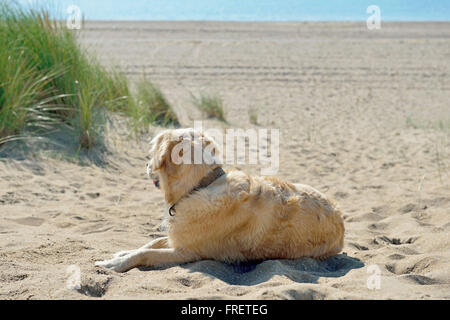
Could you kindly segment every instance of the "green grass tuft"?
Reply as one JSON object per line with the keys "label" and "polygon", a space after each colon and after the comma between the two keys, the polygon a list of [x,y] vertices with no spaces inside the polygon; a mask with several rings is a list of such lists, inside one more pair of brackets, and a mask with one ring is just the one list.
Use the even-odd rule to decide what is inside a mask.
{"label": "green grass tuft", "polygon": [[250,108],[248,111],[249,119],[250,123],[256,125],[258,125],[258,112],[257,108]]}
{"label": "green grass tuft", "polygon": [[64,125],[71,128],[78,140],[80,147],[89,149],[99,142],[105,120],[105,112],[109,110],[123,113],[132,117],[133,126],[145,127],[152,123],[164,125],[178,122],[175,115],[159,89],[147,81],[138,84],[137,97],[131,95],[127,78],[121,73],[114,70],[108,70],[84,50],[77,41],[77,31],[67,29],[64,24],[51,19],[46,10],[20,8],[18,4],[0,0],[0,144],[24,136],[42,136],[50,132],[55,125]]}
{"label": "green grass tuft", "polygon": [[159,88],[144,78],[137,84],[137,104],[140,116],[139,118],[146,127],[150,124],[155,124],[163,126],[173,125],[176,126],[180,126],[176,115],[165,97]]}
{"label": "green grass tuft", "polygon": [[199,98],[191,94],[192,102],[201,112],[209,118],[215,118],[221,121],[226,122],[223,107],[223,103],[222,99],[218,96],[207,95],[200,92]]}

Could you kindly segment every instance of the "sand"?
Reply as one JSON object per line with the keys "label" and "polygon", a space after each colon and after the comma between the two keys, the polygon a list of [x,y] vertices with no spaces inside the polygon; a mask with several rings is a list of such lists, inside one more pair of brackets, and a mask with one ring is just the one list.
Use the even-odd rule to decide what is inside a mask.
{"label": "sand", "polygon": [[[192,105],[190,95],[202,92],[219,94],[223,98],[228,126],[209,119],[204,126],[224,128],[277,128],[281,130],[279,176],[291,182],[310,184],[334,198],[344,213],[346,232],[343,253],[326,261],[303,259],[292,261],[274,260],[235,266],[213,261],[202,261],[164,269],[140,268],[121,274],[93,266],[94,261],[109,258],[117,251],[136,248],[156,237],[164,235],[163,220],[166,214],[162,195],[144,175],[149,135],[138,140],[131,138],[121,118],[114,118],[106,135],[107,152],[92,151],[88,158],[81,153],[77,161],[70,160],[70,143],[59,149],[37,142],[11,145],[0,153],[0,299],[373,299],[450,299],[450,63],[450,23],[383,23],[381,30],[369,31],[363,23],[244,23],[94,22],[85,24],[80,37],[83,44],[106,64],[119,66],[133,80],[145,74],[160,87],[174,106],[184,126],[190,126],[202,116]],[[78,267],[81,273],[80,290],[69,289],[67,283]],[[250,124],[249,109],[257,109],[257,124]],[[242,169],[258,175],[260,166],[243,165]]]}

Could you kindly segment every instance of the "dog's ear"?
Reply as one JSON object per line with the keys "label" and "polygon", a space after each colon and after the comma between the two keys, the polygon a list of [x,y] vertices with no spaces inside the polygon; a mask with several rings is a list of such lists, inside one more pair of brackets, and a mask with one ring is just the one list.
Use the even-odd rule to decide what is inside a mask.
{"label": "dog's ear", "polygon": [[168,138],[169,134],[167,131],[163,131],[153,138],[150,144],[151,144],[150,152],[152,159],[152,166],[154,170],[158,170],[159,169],[163,166],[166,159],[167,145]]}
{"label": "dog's ear", "polygon": [[171,159],[171,155],[173,147],[184,139],[182,136],[178,137],[173,135],[168,131],[164,131],[154,138],[151,143],[152,146],[150,152],[153,156],[153,165],[155,170],[160,169],[166,166]]}

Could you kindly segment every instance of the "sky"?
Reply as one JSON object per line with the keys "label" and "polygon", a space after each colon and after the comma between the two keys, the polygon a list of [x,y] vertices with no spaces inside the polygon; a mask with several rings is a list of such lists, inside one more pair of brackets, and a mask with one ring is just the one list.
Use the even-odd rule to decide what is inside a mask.
{"label": "sky", "polygon": [[81,12],[86,20],[207,20],[230,21],[362,21],[367,20],[371,13],[367,13],[367,8],[372,5],[378,6],[382,21],[448,21],[450,17],[450,0],[295,0],[179,0],[49,0],[18,0],[22,4],[43,5],[48,6],[51,2],[53,10],[64,17],[74,13],[67,10],[74,4]]}

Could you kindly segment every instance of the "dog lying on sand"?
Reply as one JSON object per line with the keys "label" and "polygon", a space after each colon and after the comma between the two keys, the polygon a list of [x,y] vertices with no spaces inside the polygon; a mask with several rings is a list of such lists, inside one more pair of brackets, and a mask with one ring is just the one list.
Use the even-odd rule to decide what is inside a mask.
{"label": "dog lying on sand", "polygon": [[172,161],[174,148],[182,142],[193,146],[197,144],[206,152],[214,153],[218,148],[214,141],[206,134],[190,129],[174,129],[161,132],[151,142],[150,161],[147,165],[147,170],[156,187],[161,189],[169,209],[168,236],[156,239],[138,249],[118,252],[110,260],[98,261],[96,265],[123,272],[139,266],[163,266],[186,263],[206,259],[211,259],[228,262],[236,262],[267,259],[294,259],[305,257],[323,259],[338,254],[343,248],[344,226],[340,211],[335,206],[327,197],[310,186],[285,182],[273,177],[251,176],[240,170],[224,171],[221,165],[216,163],[187,164]]}

